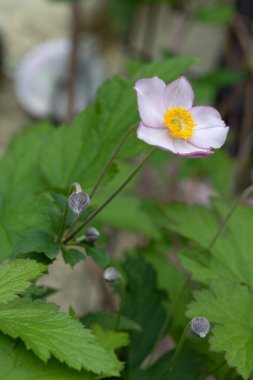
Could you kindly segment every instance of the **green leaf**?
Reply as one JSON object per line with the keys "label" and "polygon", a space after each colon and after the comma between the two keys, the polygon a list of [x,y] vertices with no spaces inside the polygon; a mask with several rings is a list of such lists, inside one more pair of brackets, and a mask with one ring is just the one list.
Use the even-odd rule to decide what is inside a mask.
{"label": "green leaf", "polygon": [[175,232],[184,237],[194,241],[204,247],[208,246],[218,229],[216,216],[212,211],[206,208],[197,205],[191,206],[181,203],[174,203],[167,206],[161,206],[164,214],[167,216],[167,226],[170,230]]}
{"label": "green leaf", "polygon": [[225,282],[221,280],[211,284],[211,290],[205,290],[199,291],[194,294],[196,301],[191,304],[187,314],[191,317],[198,315],[202,315],[209,319],[209,321],[215,324],[211,329],[212,335],[210,339],[211,349],[220,352],[225,352],[227,362],[232,367],[236,367],[237,371],[244,379],[248,379],[253,372],[253,364],[252,360],[253,350],[253,322],[251,317],[253,312],[253,298],[252,293],[246,286]]}
{"label": "green leaf", "polygon": [[111,202],[99,215],[97,219],[100,223],[107,224],[116,228],[124,229],[135,232],[140,233],[152,238],[156,239],[160,239],[160,232],[154,222],[151,215],[145,210],[145,204],[139,199],[133,196],[121,194]]}
{"label": "green leaf", "polygon": [[209,280],[218,280],[222,278],[229,281],[247,284],[253,290],[253,262],[251,252],[249,248],[253,245],[253,237],[251,227],[253,223],[253,208],[250,206],[241,206],[237,208],[228,222],[226,227],[218,237],[208,254],[206,249],[212,241],[220,227],[220,221],[224,219],[228,214],[232,206],[219,199],[214,199],[212,203],[213,208],[208,209],[200,206],[195,206],[191,207],[181,204],[176,204],[164,209],[168,216],[170,223],[168,227],[182,236],[187,238],[199,244],[200,247],[188,249],[182,253],[181,260],[184,267],[191,272],[195,280],[208,284]]}
{"label": "green leaf", "polygon": [[83,252],[82,254],[78,249],[71,248],[69,249],[62,249],[62,253],[64,261],[66,264],[70,264],[72,268],[73,267],[79,262],[85,260],[85,256]]}
{"label": "green leaf", "polygon": [[[238,371],[247,380],[253,369],[251,357],[253,348],[253,325],[249,319],[252,312],[251,308],[253,303],[252,293],[253,285],[253,262],[250,248],[253,244],[252,228],[253,218],[253,207],[241,205],[236,209],[215,241],[213,239],[220,228],[220,223],[228,214],[233,206],[219,199],[213,199],[212,208],[206,209],[202,207],[196,206],[190,208],[184,205],[169,208],[168,214],[174,222],[170,224],[170,228],[185,237],[200,245],[196,248],[192,247],[181,253],[181,260],[183,265],[192,275],[193,279],[210,286],[210,290],[204,290],[195,293],[196,302],[190,305],[188,316],[193,317],[199,315],[205,316],[212,322],[218,324],[213,330],[213,335],[211,339],[211,349],[220,352],[225,352],[228,363],[232,367],[236,366]],[[209,251],[205,248],[212,242]]]}
{"label": "green leaf", "polygon": [[49,205],[48,200],[41,196],[37,195],[32,195],[28,193],[21,193],[23,192],[13,195],[9,194],[5,195],[0,195],[0,229],[1,251],[0,258],[4,259],[10,256],[12,252],[13,245],[17,244],[21,239],[23,234],[28,230],[33,229],[37,229],[46,231],[50,226],[50,221],[48,213],[48,209]]}
{"label": "green leaf", "polygon": [[[117,320],[117,314],[113,314],[106,312],[102,311],[104,312],[92,313],[86,314],[85,316],[81,318],[81,321],[86,327],[91,328],[91,326],[95,324],[99,324],[103,330],[111,330],[115,329],[116,324]],[[124,330],[128,331],[133,330],[138,331],[142,331],[141,327],[138,324],[131,320],[123,316],[122,316],[120,320],[119,330]]]}
{"label": "green leaf", "polygon": [[111,359],[114,363],[117,370],[119,372],[124,368],[123,363],[120,362],[117,357],[115,353],[117,349],[125,346],[128,345],[129,341],[128,334],[124,332],[107,331],[103,331],[101,327],[98,325],[93,325],[92,330],[97,339],[100,344],[110,355]]}
{"label": "green leaf", "polygon": [[125,66],[126,72],[127,72],[129,76],[133,76],[140,70],[144,63],[142,60],[138,59],[128,59]]}
{"label": "green leaf", "polygon": [[70,368],[54,359],[49,360],[47,364],[45,364],[32,353],[26,350],[22,343],[18,342],[15,342],[6,336],[0,333],[0,378],[6,380],[58,380],[94,380],[96,377],[84,371],[76,371]]}
{"label": "green leaf", "polygon": [[[118,144],[120,139],[129,127],[136,123],[138,117],[134,97],[134,91],[127,82],[116,77],[112,79],[107,80],[99,90],[97,96],[97,100],[95,104],[85,109],[74,121],[71,128],[64,126],[59,129],[54,130],[45,149],[41,163],[42,169],[47,180],[52,186],[64,188],[77,181],[86,186],[84,190],[92,186],[101,172],[101,169],[111,156],[112,152]],[[140,144],[135,136],[132,152],[134,153],[134,147]],[[128,96],[129,90],[131,102],[129,103]],[[138,147],[137,152],[141,151]]]}
{"label": "green leaf", "polygon": [[[46,184],[39,166],[39,158],[52,127],[48,123],[37,123],[36,127],[28,129],[13,140],[5,155],[0,159],[0,222],[1,258],[6,258],[10,256],[13,244],[18,242],[23,232],[32,228],[37,228],[46,231],[49,222],[48,209],[48,200],[44,196],[40,195],[41,190],[45,188]],[[34,192],[37,192],[35,197]]]}
{"label": "green leaf", "polygon": [[21,239],[15,246],[13,250],[13,256],[34,252],[40,253],[44,253],[48,258],[53,259],[58,255],[60,247],[59,243],[57,241],[57,236],[50,235],[50,234],[43,231],[37,230],[27,230],[23,235]]}
{"label": "green leaf", "polygon": [[85,246],[85,250],[87,255],[92,257],[92,258],[96,263],[98,265],[102,267],[104,267],[108,266],[110,262],[110,258],[107,252],[103,249],[92,246],[86,243],[83,245]]}
{"label": "green leaf", "polygon": [[83,167],[85,171],[86,165],[90,162],[85,158],[85,147],[87,151],[87,148],[83,142],[85,139],[85,129],[80,125],[77,127],[71,127],[64,125],[62,127],[51,131],[50,138],[44,152],[41,163],[41,167],[47,180],[53,187],[68,188],[75,180],[80,182],[82,173],[79,174]]}
{"label": "green leaf", "polygon": [[233,17],[234,17],[235,11],[234,7],[230,4],[217,4],[213,5],[204,7],[199,7],[197,12],[196,13],[196,18],[200,21],[204,22],[208,22],[220,25],[226,24],[232,21]]}
{"label": "green leaf", "polygon": [[129,367],[138,366],[147,356],[149,354],[155,343],[165,318],[165,312],[162,304],[166,299],[166,294],[157,288],[157,283],[156,274],[151,264],[147,263],[141,255],[133,255],[126,258],[123,264],[123,269],[125,273],[127,282],[125,289],[125,293],[122,300],[122,307],[123,315],[137,323],[143,329],[143,333],[137,332],[130,332],[130,343],[127,349],[128,363]]}
{"label": "green leaf", "polygon": [[0,303],[5,303],[14,299],[18,296],[17,295],[22,293],[30,286],[30,281],[38,277],[46,268],[45,266],[34,261],[30,260],[17,260],[1,263],[0,268]]}
{"label": "green leaf", "polygon": [[147,77],[158,76],[163,80],[168,83],[176,79],[186,71],[189,67],[195,63],[197,63],[198,59],[194,57],[180,56],[175,56],[177,57],[172,57],[165,59],[158,60],[143,66],[138,70],[134,77],[134,81],[135,80]]}
{"label": "green leaf", "polygon": [[33,300],[38,299],[44,299],[47,297],[56,293],[56,289],[55,289],[48,287],[41,286],[37,286],[34,284],[33,284],[29,286],[29,287],[25,292],[23,296],[23,298],[28,298]]}
{"label": "green leaf", "polygon": [[32,302],[28,300],[11,301],[7,306],[3,305],[0,308],[0,329],[6,334],[14,338],[21,338],[24,342],[27,348],[32,350],[40,359],[46,362],[52,355],[69,366],[78,370],[83,369],[99,374],[108,375],[118,375],[118,370],[115,366],[115,362],[111,358],[109,354],[101,347],[94,336],[77,321],[66,315],[57,311],[56,306],[39,301]]}
{"label": "green leaf", "polygon": [[[0,161],[0,193],[7,195],[7,193],[11,199],[16,193],[21,192],[25,193],[34,191],[38,191],[44,188],[45,184],[41,171],[38,168],[39,157],[41,153],[48,136],[53,128],[51,124],[45,122],[36,123],[36,124],[27,130],[14,138],[7,151]],[[20,196],[19,201],[22,200]]]}

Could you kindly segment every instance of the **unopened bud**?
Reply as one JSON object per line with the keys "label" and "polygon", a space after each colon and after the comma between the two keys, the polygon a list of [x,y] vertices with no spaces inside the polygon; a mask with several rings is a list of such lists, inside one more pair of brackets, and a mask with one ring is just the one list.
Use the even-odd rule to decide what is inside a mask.
{"label": "unopened bud", "polygon": [[87,229],[85,233],[86,241],[89,243],[95,243],[98,239],[100,235],[99,231],[95,228],[93,227],[91,227]]}
{"label": "unopened bud", "polygon": [[113,267],[110,267],[106,269],[103,274],[104,280],[110,283],[114,283],[115,282],[121,278],[121,276],[117,269]]}
{"label": "unopened bud", "polygon": [[90,199],[88,195],[82,192],[75,192],[71,194],[68,199],[68,204],[71,209],[74,213],[79,214],[87,208],[90,202]]}
{"label": "unopened bud", "polygon": [[191,324],[191,328],[193,332],[202,338],[204,338],[208,333],[210,329],[210,324],[208,320],[206,318],[202,317],[196,317],[192,319]]}

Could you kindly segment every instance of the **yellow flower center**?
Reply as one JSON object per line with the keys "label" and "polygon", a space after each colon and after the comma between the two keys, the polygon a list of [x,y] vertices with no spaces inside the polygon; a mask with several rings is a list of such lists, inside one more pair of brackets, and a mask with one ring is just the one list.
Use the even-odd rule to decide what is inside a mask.
{"label": "yellow flower center", "polygon": [[164,115],[164,123],[167,128],[168,128],[169,134],[173,137],[181,138],[185,140],[190,139],[192,139],[194,126],[196,125],[191,114],[186,108],[177,107],[173,107],[171,108],[166,110],[165,114]]}

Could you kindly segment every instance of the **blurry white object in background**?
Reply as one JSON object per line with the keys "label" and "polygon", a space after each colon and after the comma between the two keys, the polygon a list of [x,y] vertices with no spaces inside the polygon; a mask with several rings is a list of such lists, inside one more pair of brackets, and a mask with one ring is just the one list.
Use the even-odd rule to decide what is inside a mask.
{"label": "blurry white object in background", "polygon": [[[67,87],[69,71],[69,66],[70,44],[69,40],[64,38],[56,38],[48,41],[37,46],[27,54],[24,57],[18,65],[15,77],[15,91],[19,103],[27,113],[37,118],[51,118],[57,121],[62,121],[66,118],[67,102]],[[100,44],[96,37],[88,33],[81,36],[78,47],[78,67],[76,77],[76,81],[74,103],[74,114],[78,113],[86,106],[93,101],[98,87],[105,80],[105,66],[100,53]]]}

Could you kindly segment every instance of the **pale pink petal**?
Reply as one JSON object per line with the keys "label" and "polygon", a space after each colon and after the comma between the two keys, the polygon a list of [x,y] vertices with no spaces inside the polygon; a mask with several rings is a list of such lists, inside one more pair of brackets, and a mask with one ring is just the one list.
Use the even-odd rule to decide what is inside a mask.
{"label": "pale pink petal", "polygon": [[163,121],[164,115],[166,109],[164,103],[164,92],[166,88],[165,84],[162,80],[157,77],[146,79],[142,79],[137,81],[134,87],[137,93],[138,104],[138,108],[141,119],[143,123],[148,127],[164,127]]}
{"label": "pale pink petal", "polygon": [[142,140],[151,145],[157,146],[163,149],[168,150],[174,153],[175,153],[175,149],[174,147],[173,140],[169,135],[167,128],[153,128],[147,127],[142,123],[141,122],[137,130],[137,137]]}
{"label": "pale pink petal", "polygon": [[225,124],[220,115],[218,111],[212,107],[202,106],[197,107],[193,107],[190,111],[192,114],[194,122],[198,124],[194,127],[194,133],[192,139],[189,141],[198,146],[204,148],[220,148],[224,143],[226,139],[229,128]]}
{"label": "pale pink petal", "polygon": [[192,153],[181,155],[183,154],[177,154],[180,156],[187,158],[203,158],[208,157],[214,153],[215,152],[207,150],[205,151],[199,152],[197,151]]}
{"label": "pale pink petal", "polygon": [[214,153],[209,149],[204,149],[197,147],[182,139],[174,138],[173,140],[173,144],[175,148],[175,153],[181,156],[188,157],[204,157],[209,156]]}
{"label": "pale pink petal", "polygon": [[166,108],[177,107],[187,108],[187,109],[192,107],[193,102],[194,98],[194,94],[192,88],[190,84],[186,78],[182,76],[178,79],[172,82],[171,84],[167,85],[165,92],[165,102]]}

